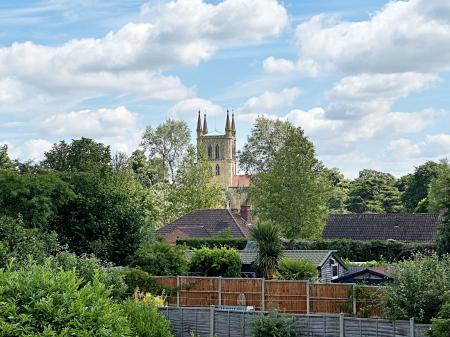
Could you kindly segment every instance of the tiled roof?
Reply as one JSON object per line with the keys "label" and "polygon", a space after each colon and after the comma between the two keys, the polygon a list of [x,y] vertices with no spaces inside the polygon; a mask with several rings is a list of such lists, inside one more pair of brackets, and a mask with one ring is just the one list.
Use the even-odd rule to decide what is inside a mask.
{"label": "tiled roof", "polygon": [[344,214],[330,215],[325,226],[322,238],[329,239],[377,240],[389,240],[414,241],[432,241],[436,240],[440,218],[439,214],[430,213],[430,214],[421,213],[413,214],[401,214],[394,213],[392,214]]}
{"label": "tiled roof", "polygon": [[233,178],[231,187],[249,187],[250,185],[250,176],[246,175],[234,175]]}
{"label": "tiled roof", "polygon": [[229,228],[233,237],[246,237],[250,236],[246,221],[236,214],[232,214],[229,209],[197,209],[183,216],[171,223],[158,229],[156,233],[161,236],[164,236],[178,229],[190,237],[213,237],[222,233],[225,229]]}

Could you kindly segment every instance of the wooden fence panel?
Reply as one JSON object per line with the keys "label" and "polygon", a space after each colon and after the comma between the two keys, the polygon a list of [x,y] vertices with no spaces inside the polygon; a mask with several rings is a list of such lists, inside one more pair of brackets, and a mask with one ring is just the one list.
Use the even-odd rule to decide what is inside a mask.
{"label": "wooden fence panel", "polygon": [[218,306],[218,296],[219,282],[218,278],[214,278],[186,277],[179,277],[179,288],[180,306],[212,306],[210,305]]}
{"label": "wooden fence panel", "polygon": [[282,312],[293,313],[307,313],[307,297],[306,292],[307,282],[299,281],[281,281],[271,280],[269,281],[265,281],[265,309],[275,309]]}
{"label": "wooden fence panel", "polygon": [[167,303],[170,305],[177,305],[177,277],[154,277],[155,282],[160,286],[165,288],[169,288],[172,290],[165,292],[165,294],[163,295],[167,296]]}
{"label": "wooden fence panel", "polygon": [[310,284],[310,313],[344,313],[351,314],[353,310],[352,289],[352,285],[340,284]]}
{"label": "wooden fence panel", "polygon": [[[238,306],[236,305],[254,306],[258,310],[262,310],[261,300],[262,302],[262,279],[232,279],[222,278],[221,281],[222,282],[221,289],[221,295],[222,305]],[[241,301],[237,302],[240,296]]]}

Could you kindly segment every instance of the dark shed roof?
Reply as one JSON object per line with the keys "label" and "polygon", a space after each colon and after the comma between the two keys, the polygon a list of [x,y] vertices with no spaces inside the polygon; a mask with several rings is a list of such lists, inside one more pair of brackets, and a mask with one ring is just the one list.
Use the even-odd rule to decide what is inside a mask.
{"label": "dark shed roof", "polygon": [[213,237],[221,234],[225,229],[229,228],[233,237],[247,237],[250,235],[246,221],[239,215],[232,213],[229,209],[199,209],[193,211],[162,227],[155,232],[159,235],[164,236],[178,229],[190,237]]}
{"label": "dark shed roof", "polygon": [[389,214],[342,214],[330,215],[325,226],[322,238],[329,239],[377,240],[389,240],[414,241],[432,241],[436,240],[438,232],[438,226],[440,222],[440,218],[439,214],[431,213],[421,213],[411,214],[413,213],[399,214],[395,213]]}

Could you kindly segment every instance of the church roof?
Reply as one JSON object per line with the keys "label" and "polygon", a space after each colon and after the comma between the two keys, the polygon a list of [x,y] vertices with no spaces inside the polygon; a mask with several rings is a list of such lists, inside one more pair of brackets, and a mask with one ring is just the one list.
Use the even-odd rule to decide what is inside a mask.
{"label": "church roof", "polygon": [[215,130],[213,131],[212,131],[204,135],[205,136],[224,136],[224,134],[216,130]]}

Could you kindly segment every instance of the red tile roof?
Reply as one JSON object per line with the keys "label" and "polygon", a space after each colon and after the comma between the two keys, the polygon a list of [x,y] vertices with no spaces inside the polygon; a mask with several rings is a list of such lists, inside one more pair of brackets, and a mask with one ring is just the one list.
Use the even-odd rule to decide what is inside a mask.
{"label": "red tile roof", "polygon": [[249,187],[251,181],[250,176],[246,175],[234,175],[233,178],[231,187]]}

